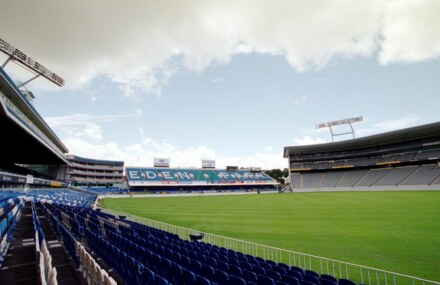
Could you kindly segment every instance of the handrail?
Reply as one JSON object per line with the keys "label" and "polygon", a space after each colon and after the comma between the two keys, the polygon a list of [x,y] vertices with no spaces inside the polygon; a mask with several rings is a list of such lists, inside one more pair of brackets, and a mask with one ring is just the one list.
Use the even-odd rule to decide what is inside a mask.
{"label": "handrail", "polygon": [[[394,282],[389,283],[396,285],[401,283],[396,283],[396,277],[405,279],[412,282],[407,284],[424,284],[422,285],[433,284],[440,285],[440,282],[435,281],[412,276],[405,274],[394,272],[343,261],[314,255],[265,245],[223,236],[215,234],[203,232],[205,238],[209,239],[209,243],[216,244],[228,248],[236,250],[240,242],[242,244],[241,249],[250,252],[256,252],[258,256],[258,248],[263,248],[263,255],[265,259],[266,255],[273,258],[275,253],[275,261],[282,261],[282,253],[288,254],[289,260],[289,265],[292,265],[291,255],[294,255],[294,263],[296,263],[295,256],[297,254],[300,265],[302,261],[305,268],[312,269],[312,262],[311,258],[318,259],[313,261],[315,265],[320,263],[321,267],[321,273],[324,273],[323,261],[327,263],[327,272],[329,272],[329,263],[331,263],[334,272],[338,273],[335,264],[339,266],[339,276],[345,279],[341,265],[345,266],[347,280],[349,275],[348,266],[355,268],[361,272],[357,277],[360,279],[362,284],[383,284],[387,285],[390,280],[386,280],[388,275],[393,278]],[[201,233],[201,231],[175,225],[146,218],[130,214],[104,208],[98,206],[103,212],[117,216],[125,216],[127,219],[154,227],[173,233],[178,234],[181,239],[189,239],[189,233]],[[375,276],[376,280],[371,280],[371,270]],[[368,276],[368,280],[364,280],[364,272]],[[254,245],[254,251],[250,248]],[[415,283],[416,280],[421,283]],[[278,260],[278,252],[280,255]],[[374,283],[371,281],[377,281]],[[364,281],[369,281],[368,283]]]}

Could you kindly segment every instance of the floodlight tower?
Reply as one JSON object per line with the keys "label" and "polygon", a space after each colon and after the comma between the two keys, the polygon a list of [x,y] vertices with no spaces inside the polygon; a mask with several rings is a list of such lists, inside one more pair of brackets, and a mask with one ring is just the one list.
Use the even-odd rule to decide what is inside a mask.
{"label": "floodlight tower", "polygon": [[[353,139],[355,138],[355,132],[352,123],[359,122],[363,121],[363,116],[359,116],[357,117],[353,117],[351,118],[334,121],[327,122],[318,124],[316,127],[316,129],[324,128],[328,127],[330,131],[332,138],[332,142],[334,142],[334,137],[337,136],[346,135],[351,134]],[[346,125],[344,124],[348,124],[351,130],[351,131],[346,132],[342,132],[336,133],[333,129],[332,127],[335,126],[342,125]]]}
{"label": "floodlight tower", "polygon": [[22,87],[40,76],[42,76],[60,87],[64,85],[64,79],[52,72],[41,64],[35,61],[27,55],[7,42],[0,38],[0,51],[4,53],[8,56],[7,60],[2,64],[1,68],[4,69],[10,60],[15,61],[30,70],[36,74],[35,76],[28,80],[18,85],[19,88]]}

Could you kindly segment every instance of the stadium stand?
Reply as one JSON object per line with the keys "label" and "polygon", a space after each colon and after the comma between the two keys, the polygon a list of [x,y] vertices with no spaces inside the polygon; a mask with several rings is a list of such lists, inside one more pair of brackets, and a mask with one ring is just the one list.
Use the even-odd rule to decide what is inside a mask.
{"label": "stadium stand", "polygon": [[124,162],[120,161],[100,160],[81,157],[69,154],[66,157],[70,165],[66,170],[65,180],[70,183],[71,186],[76,186],[99,189],[107,189],[110,193],[115,188],[121,186],[124,178],[123,172],[124,168]]}
{"label": "stadium stand", "polygon": [[337,278],[327,275],[322,275],[310,270],[305,270],[282,263],[278,263],[209,244],[202,242],[194,242],[183,240],[177,235],[143,225],[84,207],[80,208],[58,204],[41,204],[55,228],[64,229],[71,229],[75,241],[84,240],[83,248],[98,262],[101,269],[114,275],[114,279],[125,284],[273,284],[303,284],[307,281],[319,284],[326,278]]}
{"label": "stadium stand", "polygon": [[289,159],[290,173],[290,183],[293,191],[309,191],[313,190],[320,191],[336,190],[387,189],[440,189],[438,181],[440,181],[440,122],[434,123],[362,138],[323,144],[304,146],[285,147],[283,156]]}
{"label": "stadium stand", "polygon": [[115,216],[90,208],[97,195],[68,189],[56,190],[47,189],[26,191],[1,191],[1,221],[2,245],[5,240],[0,269],[0,280],[6,284],[125,284],[131,285],[150,284],[250,284],[327,284],[329,279],[336,284],[348,284],[331,276],[269,260],[202,242],[184,240],[177,235],[128,220],[123,217]]}
{"label": "stadium stand", "polygon": [[339,171],[337,172],[333,172],[323,173],[323,176],[321,182],[320,187],[336,187],[339,182],[342,178],[343,174],[344,173]]}
{"label": "stadium stand", "polygon": [[270,190],[274,191],[278,182],[263,172],[259,171],[239,170],[235,171],[221,170],[194,169],[176,168],[142,168],[126,167],[126,173],[129,187],[131,191],[166,192],[186,192],[201,191],[205,192],[214,191],[253,191],[262,190],[260,191]]}

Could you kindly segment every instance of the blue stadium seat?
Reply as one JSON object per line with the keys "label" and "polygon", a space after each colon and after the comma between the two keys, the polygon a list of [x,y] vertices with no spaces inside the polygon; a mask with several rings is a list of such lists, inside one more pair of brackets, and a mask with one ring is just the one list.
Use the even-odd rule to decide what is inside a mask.
{"label": "blue stadium seat", "polygon": [[321,279],[321,285],[338,285],[338,283],[334,281],[331,280]]}
{"label": "blue stadium seat", "polygon": [[304,275],[305,273],[303,269],[299,267],[293,266],[291,266],[291,270],[299,272],[301,275]]}
{"label": "blue stadium seat", "polygon": [[230,275],[229,278],[229,283],[227,284],[232,285],[247,285],[247,282],[242,278],[234,275]]}
{"label": "blue stadium seat", "polygon": [[243,269],[242,268],[243,276],[242,274],[243,278],[247,281],[250,281],[256,283],[258,282],[258,278],[257,274],[249,270]]}
{"label": "blue stadium seat", "polygon": [[319,284],[315,283],[305,280],[302,280],[300,283],[300,285],[317,285]]}
{"label": "blue stadium seat", "polygon": [[320,279],[320,275],[316,272],[311,270],[305,270],[304,274],[307,275],[309,275],[317,277],[319,279]]}
{"label": "blue stadium seat", "polygon": [[210,280],[215,280],[215,271],[213,267],[209,265],[205,264],[202,264],[202,276],[203,276]]}
{"label": "blue stadium seat", "polygon": [[237,257],[240,262],[245,261],[243,262],[248,262],[248,261],[245,255],[239,252],[237,253]]}
{"label": "blue stadium seat", "polygon": [[228,272],[229,272],[229,267],[228,263],[222,261],[218,261],[217,264],[217,268],[223,271]]}
{"label": "blue stadium seat", "polygon": [[196,283],[196,277],[195,273],[191,271],[186,269],[187,268],[182,268],[183,280],[183,285],[191,285]]}
{"label": "blue stadium seat", "polygon": [[282,275],[284,275],[288,272],[287,271],[284,267],[281,267],[277,265],[275,266],[273,266],[273,271],[275,271]]}
{"label": "blue stadium seat", "polygon": [[233,265],[229,265],[229,275],[234,275],[240,277],[243,275],[243,272],[242,272],[240,267]]}
{"label": "blue stadium seat", "polygon": [[208,279],[199,275],[196,276],[197,285],[211,285],[211,281]]}
{"label": "blue stadium seat", "polygon": [[242,269],[246,269],[252,271],[253,267],[250,263],[246,262],[240,262],[240,266]]}
{"label": "blue stadium seat", "polygon": [[162,258],[161,263],[161,269],[160,273],[161,275],[166,277],[171,275],[172,268],[172,264],[171,260],[170,260],[166,258]]}
{"label": "blue stadium seat", "polygon": [[228,264],[231,265],[237,266],[240,267],[240,263],[238,259],[233,258],[229,258]]}
{"label": "blue stadium seat", "polygon": [[144,266],[140,263],[137,263],[137,267],[135,281],[136,279],[136,285],[141,285],[145,284],[144,270]]}
{"label": "blue stadium seat", "polygon": [[296,278],[289,275],[283,275],[282,277],[282,281],[283,281],[291,285],[300,285],[300,281]]}
{"label": "blue stadium seat", "polygon": [[144,263],[145,266],[149,268],[153,268],[153,254],[150,250],[146,250],[145,253],[145,255],[143,259]]}
{"label": "blue stadium seat", "polygon": [[219,258],[216,260],[221,261],[228,263],[229,259],[229,257],[227,255],[223,255],[219,254],[218,257]]}
{"label": "blue stadium seat", "polygon": [[264,268],[267,272],[267,270],[271,270],[273,269],[271,264],[269,263],[261,263],[260,261],[260,267]]}
{"label": "blue stadium seat", "polygon": [[169,285],[170,283],[164,278],[158,275],[156,277],[156,281],[155,285]]}
{"label": "blue stadium seat", "polygon": [[345,279],[341,278],[338,283],[341,285],[355,285],[357,284],[352,281],[347,279]]}
{"label": "blue stadium seat", "polygon": [[277,282],[276,280],[276,285],[291,285],[289,283],[282,281],[278,280]]}
{"label": "blue stadium seat", "polygon": [[157,254],[153,254],[153,268],[155,272],[161,272],[161,260],[162,260],[161,256]]}
{"label": "blue stadium seat", "polygon": [[173,259],[173,255],[174,251],[172,249],[168,248],[165,249],[164,257],[165,257],[171,260]]}
{"label": "blue stadium seat", "polygon": [[174,250],[173,255],[172,261],[173,261],[179,264],[181,263],[181,256],[176,250],[175,252]]}
{"label": "blue stadium seat", "polygon": [[254,266],[253,268],[253,272],[254,272],[258,275],[266,275],[266,270],[263,268],[258,266]]}
{"label": "blue stadium seat", "polygon": [[144,284],[151,285],[157,284],[156,283],[155,273],[151,270],[147,268],[144,267],[143,273],[144,277]]}
{"label": "blue stadium seat", "polygon": [[182,271],[182,267],[178,264],[174,262],[172,262],[172,269],[171,267],[172,273],[171,282],[174,284],[179,284],[183,283],[183,277],[182,279],[183,274]]}
{"label": "blue stadium seat", "polygon": [[120,273],[121,277],[123,280],[127,280],[128,278],[127,272],[128,268],[128,264],[127,255],[123,252],[121,252],[121,254],[119,257],[118,266],[117,266],[119,270],[117,271]]}
{"label": "blue stadium seat", "polygon": [[280,280],[282,279],[281,274],[275,271],[271,270],[266,270],[266,275],[275,280],[276,281]]}
{"label": "blue stadium seat", "polygon": [[197,260],[198,258],[197,253],[195,251],[191,250],[189,250],[188,255],[189,258],[192,259]]}
{"label": "blue stadium seat", "polygon": [[201,275],[202,273],[202,263],[196,260],[191,260],[191,268],[194,273],[195,271],[195,274]]}
{"label": "blue stadium seat", "polygon": [[207,259],[206,263],[209,265],[214,267],[214,269],[217,265],[217,262],[215,258],[211,257],[207,257]]}
{"label": "blue stadium seat", "polygon": [[206,263],[207,259],[207,256],[204,254],[198,254],[198,256],[197,260],[201,262],[202,263]]}
{"label": "blue stadium seat", "polygon": [[129,256],[127,260],[128,262],[127,274],[128,280],[129,280],[131,284],[135,283],[136,277],[136,273],[138,269],[137,264],[137,263],[134,258],[130,257]]}
{"label": "blue stadium seat", "polygon": [[324,280],[329,280],[337,283],[337,278],[331,275],[326,274],[322,274],[321,277],[321,281]]}
{"label": "blue stadium seat", "polygon": [[284,263],[278,263],[278,267],[284,268],[286,271],[290,269],[290,266]]}
{"label": "blue stadium seat", "polygon": [[227,285],[229,281],[229,276],[226,272],[219,269],[216,269],[215,272],[215,276],[216,284],[219,285]]}
{"label": "blue stadium seat", "polygon": [[298,271],[291,269],[289,270],[288,270],[286,274],[295,278],[299,280],[300,282],[303,278],[303,274],[302,274]]}
{"label": "blue stadium seat", "polygon": [[181,258],[181,263],[180,263],[182,267],[187,268],[185,269],[190,269],[191,267],[191,259],[190,261],[189,257],[182,255]]}
{"label": "blue stadium seat", "polygon": [[305,280],[315,284],[319,284],[318,285],[320,284],[320,279],[317,277],[313,275],[310,275],[306,274],[303,276],[303,280]]}
{"label": "blue stadium seat", "polygon": [[276,284],[274,280],[271,278],[267,276],[263,275],[259,274],[261,275],[258,275],[258,284],[261,285],[274,285]]}

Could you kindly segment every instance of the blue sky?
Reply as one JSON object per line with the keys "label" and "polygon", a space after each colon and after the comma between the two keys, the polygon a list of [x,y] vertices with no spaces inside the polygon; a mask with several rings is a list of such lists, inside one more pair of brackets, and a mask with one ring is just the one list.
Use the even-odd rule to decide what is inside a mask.
{"label": "blue sky", "polygon": [[[272,1],[187,1],[177,4],[171,1],[134,1],[136,6],[104,1],[62,4],[52,1],[26,5],[9,0],[4,2],[0,15],[0,37],[12,44],[66,79],[66,87],[53,87],[41,78],[27,86],[36,94],[35,106],[73,154],[100,159],[124,160],[127,165],[152,166],[154,157],[170,157],[172,166],[201,166],[201,159],[216,159],[218,168],[233,165],[283,169],[288,164],[282,157],[283,146],[328,142],[332,139],[327,129],[315,130],[317,123],[363,115],[364,121],[354,125],[359,137],[432,122],[439,121],[440,91],[440,22],[436,12],[440,9],[439,1],[360,1],[353,5],[351,1],[281,1],[275,5]],[[18,80],[32,75],[9,63],[5,70]],[[11,11],[23,11],[22,18],[15,17]]]}

